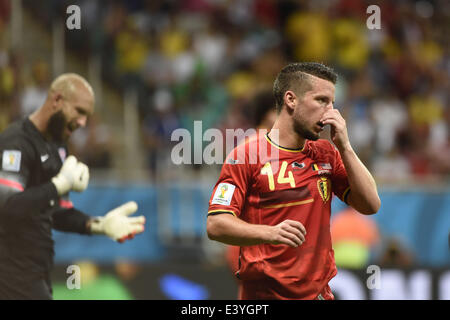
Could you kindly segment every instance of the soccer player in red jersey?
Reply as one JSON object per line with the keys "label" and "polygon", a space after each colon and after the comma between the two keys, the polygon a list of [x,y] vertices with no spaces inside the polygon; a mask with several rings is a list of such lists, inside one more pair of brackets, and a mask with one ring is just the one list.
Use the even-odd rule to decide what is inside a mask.
{"label": "soccer player in red jersey", "polygon": [[[339,111],[333,108],[337,76],[332,69],[318,63],[292,63],[283,68],[275,81],[273,90],[278,112],[277,119],[270,132],[247,140],[232,151],[227,157],[209,203],[207,232],[210,239],[241,247],[239,263],[239,270],[235,273],[242,281],[241,299],[334,299],[328,283],[337,273],[331,241],[330,227],[331,199],[333,193],[362,214],[374,214],[379,210],[380,201],[374,179],[352,149],[347,133],[346,123]],[[318,139],[325,125],[330,125],[333,145],[327,140]]]}

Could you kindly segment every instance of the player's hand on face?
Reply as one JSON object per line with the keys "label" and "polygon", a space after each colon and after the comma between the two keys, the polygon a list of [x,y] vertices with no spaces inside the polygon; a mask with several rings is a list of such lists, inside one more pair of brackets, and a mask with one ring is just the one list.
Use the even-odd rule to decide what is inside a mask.
{"label": "player's hand on face", "polygon": [[274,244],[283,244],[288,245],[292,247],[297,247],[301,245],[305,242],[306,230],[304,226],[300,222],[292,220],[285,220],[277,225],[272,227],[271,240],[270,238],[269,243]]}
{"label": "player's hand on face", "polygon": [[339,150],[343,150],[346,148],[350,147],[350,144],[347,131],[346,122],[345,120],[337,109],[330,109],[325,112],[320,121],[325,125],[329,124],[331,128],[331,137],[334,143]]}

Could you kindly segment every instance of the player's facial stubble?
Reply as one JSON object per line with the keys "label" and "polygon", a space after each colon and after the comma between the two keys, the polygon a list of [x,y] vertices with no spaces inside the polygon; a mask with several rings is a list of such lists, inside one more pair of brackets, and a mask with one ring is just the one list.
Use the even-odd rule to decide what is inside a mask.
{"label": "player's facial stubble", "polygon": [[49,122],[47,128],[48,132],[52,139],[54,141],[58,143],[65,143],[70,136],[66,134],[66,130],[73,132],[77,127],[75,123],[68,121],[62,110],[59,110],[50,117]]}
{"label": "player's facial stubble", "polygon": [[[293,116],[293,128],[296,133],[300,136],[306,139],[314,141],[318,140],[320,136],[320,132],[318,133],[314,132],[312,128],[311,129],[312,125],[308,123],[308,117],[312,117],[309,114],[308,116],[307,111],[303,110],[306,108],[302,100],[296,107]],[[319,123],[314,123],[315,126]]]}
{"label": "player's facial stubble", "polygon": [[67,124],[66,125],[66,120],[62,111],[63,110],[59,110],[59,111],[55,113],[50,117],[49,122],[47,128],[49,134],[54,141],[58,142],[62,142],[64,141],[63,134]]}

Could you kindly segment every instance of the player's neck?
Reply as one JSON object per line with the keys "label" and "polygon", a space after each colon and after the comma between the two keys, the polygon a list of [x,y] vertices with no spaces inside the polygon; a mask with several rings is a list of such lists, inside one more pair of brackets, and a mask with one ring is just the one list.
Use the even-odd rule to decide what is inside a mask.
{"label": "player's neck", "polygon": [[278,117],[268,135],[271,140],[278,145],[285,148],[294,149],[298,149],[303,148],[305,143],[306,139],[296,133],[291,124],[286,124],[286,122],[281,121],[279,116]]}
{"label": "player's neck", "polygon": [[45,137],[47,137],[47,129],[49,118],[46,114],[47,113],[43,110],[43,106],[41,108],[32,113],[28,118],[33,124],[40,133]]}

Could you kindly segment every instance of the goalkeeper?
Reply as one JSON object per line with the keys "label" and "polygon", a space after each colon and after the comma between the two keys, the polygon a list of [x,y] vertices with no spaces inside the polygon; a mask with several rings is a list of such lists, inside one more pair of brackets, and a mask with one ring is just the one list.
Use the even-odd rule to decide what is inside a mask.
{"label": "goalkeeper", "polygon": [[52,228],[61,231],[88,235],[95,234],[103,234],[116,241],[122,242],[144,231],[145,217],[127,217],[138,209],[135,202],[129,202],[111,211],[104,216],[94,218],[74,208],[69,199],[69,191],[83,192],[87,187],[89,180],[89,168],[72,156],[68,156],[66,143],[73,131],[86,125],[87,120],[94,110],[94,94],[92,88],[84,78],[75,74],[64,74],[53,80],[46,100],[40,108],[28,117],[12,124],[0,134],[0,290],[0,299],[52,299],[52,289],[50,281],[50,272],[53,264],[54,244],[52,237]]}

